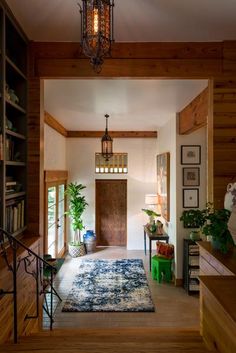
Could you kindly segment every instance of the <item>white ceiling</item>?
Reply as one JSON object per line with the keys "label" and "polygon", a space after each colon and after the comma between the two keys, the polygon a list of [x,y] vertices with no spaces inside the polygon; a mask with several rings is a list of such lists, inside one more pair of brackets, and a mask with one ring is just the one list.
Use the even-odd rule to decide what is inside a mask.
{"label": "white ceiling", "polygon": [[[111,114],[109,125],[110,130],[156,130],[187,104],[206,87],[207,81],[167,80],[53,80],[45,82],[45,109],[54,116],[69,130],[103,130],[105,125],[104,113]],[[115,32],[115,38],[116,42],[167,41],[213,41],[236,38],[236,23],[235,19],[236,7],[236,0],[145,0],[115,0],[114,22]],[[29,38],[37,41],[73,41],[78,42],[80,38],[80,19],[79,8],[77,4],[81,0],[7,0],[8,4]]]}
{"label": "white ceiling", "polygon": [[156,130],[170,119],[177,112],[181,110],[207,86],[207,80],[126,80],[122,79],[116,80],[106,80],[98,79],[96,80],[45,80],[45,100],[44,105],[46,110],[52,115],[68,130],[104,130],[105,124],[104,114],[110,114],[109,126],[109,130]]}
{"label": "white ceiling", "polygon": [[[115,30],[115,39],[117,42],[168,41],[217,41],[229,39],[236,39],[236,0],[173,0],[169,1],[165,0],[115,0],[114,24]],[[80,41],[80,19],[79,8],[77,4],[81,0],[6,0],[11,9],[30,39],[38,41]]]}

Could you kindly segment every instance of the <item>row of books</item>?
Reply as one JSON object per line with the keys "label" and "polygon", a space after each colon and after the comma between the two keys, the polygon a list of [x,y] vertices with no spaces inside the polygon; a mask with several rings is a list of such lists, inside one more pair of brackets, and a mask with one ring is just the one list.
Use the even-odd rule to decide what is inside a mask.
{"label": "row of books", "polygon": [[25,223],[24,221],[25,209],[25,201],[26,200],[23,199],[19,200],[12,200],[7,203],[6,212],[6,228],[8,232],[13,233],[24,227]]}
{"label": "row of books", "polygon": [[18,182],[14,180],[10,181],[6,181],[6,195],[13,193],[18,192],[22,190],[22,184],[21,184]]}
{"label": "row of books", "polygon": [[7,161],[14,160],[14,141],[8,138],[7,138],[5,142],[5,156]]}
{"label": "row of books", "polygon": [[191,279],[189,283],[189,290],[194,291],[199,291],[200,287],[198,279],[194,278],[195,279]]}
{"label": "row of books", "polygon": [[189,259],[189,265],[192,266],[199,266],[199,257],[197,256],[191,256],[190,254]]}
{"label": "row of books", "polygon": [[189,277],[192,278],[198,278],[198,277],[200,273],[200,269],[199,268],[197,269],[190,269],[189,272]]}
{"label": "row of books", "polygon": [[198,245],[189,245],[189,255],[192,255],[190,254],[194,255],[198,255],[199,253],[199,249]]}

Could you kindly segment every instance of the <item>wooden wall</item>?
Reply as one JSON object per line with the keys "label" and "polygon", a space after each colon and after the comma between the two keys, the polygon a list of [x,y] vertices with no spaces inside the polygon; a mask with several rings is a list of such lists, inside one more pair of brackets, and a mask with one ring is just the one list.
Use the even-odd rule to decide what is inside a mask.
{"label": "wooden wall", "polygon": [[236,181],[236,80],[214,80],[213,97],[213,122],[214,130],[213,134],[214,166],[214,203],[217,208],[223,207],[223,203],[227,185],[229,182]]}

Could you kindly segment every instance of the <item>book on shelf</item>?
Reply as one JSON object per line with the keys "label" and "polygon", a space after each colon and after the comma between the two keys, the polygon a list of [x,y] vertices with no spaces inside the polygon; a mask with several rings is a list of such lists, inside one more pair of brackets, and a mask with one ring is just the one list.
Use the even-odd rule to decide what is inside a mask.
{"label": "book on shelf", "polygon": [[189,290],[194,290],[198,291],[200,288],[199,282],[198,279],[194,278],[190,280],[189,285]]}
{"label": "book on shelf", "polygon": [[14,160],[14,141],[11,139],[7,138],[5,144],[5,148],[6,160],[10,161],[13,160]]}
{"label": "book on shelf", "polygon": [[190,269],[189,274],[190,278],[198,278],[198,277],[200,273],[200,269],[199,268],[197,269]]}
{"label": "book on shelf", "polygon": [[189,265],[192,266],[199,266],[199,257],[193,256],[190,255],[189,258]]}
{"label": "book on shelf", "polygon": [[17,181],[6,181],[6,187],[11,186],[15,186],[17,183]]}
{"label": "book on shelf", "polygon": [[6,228],[8,232],[13,233],[24,227],[24,224],[25,200],[23,199],[18,200],[14,199],[16,200],[11,200],[6,203]]}

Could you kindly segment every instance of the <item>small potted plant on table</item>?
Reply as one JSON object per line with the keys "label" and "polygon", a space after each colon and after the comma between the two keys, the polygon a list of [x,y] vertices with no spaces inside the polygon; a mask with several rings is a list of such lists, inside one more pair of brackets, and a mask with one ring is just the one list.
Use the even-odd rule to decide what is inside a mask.
{"label": "small potted plant on table", "polygon": [[155,223],[155,218],[161,216],[161,215],[152,210],[146,209],[142,209],[149,217],[149,222],[146,226],[151,233],[163,234],[163,226],[162,222],[158,220]]}
{"label": "small potted plant on table", "polygon": [[82,218],[81,218],[84,211],[88,204],[86,201],[84,196],[82,196],[81,191],[87,187],[81,184],[74,183],[70,183],[67,188],[64,194],[68,196],[69,204],[69,210],[65,213],[70,217],[72,224],[73,232],[74,230],[73,237],[73,241],[69,242],[68,247],[68,251],[71,256],[74,257],[82,256],[86,254],[85,246],[83,242],[81,242],[81,232],[84,227]]}

